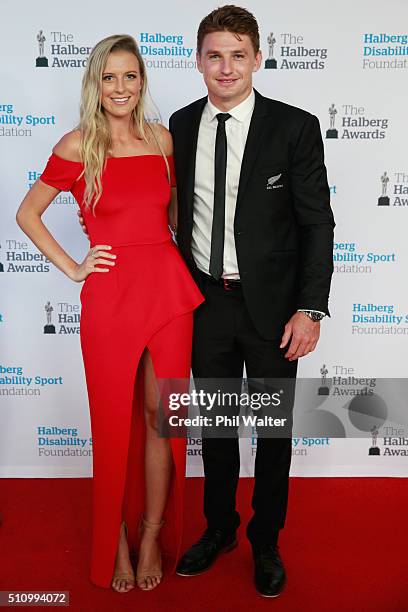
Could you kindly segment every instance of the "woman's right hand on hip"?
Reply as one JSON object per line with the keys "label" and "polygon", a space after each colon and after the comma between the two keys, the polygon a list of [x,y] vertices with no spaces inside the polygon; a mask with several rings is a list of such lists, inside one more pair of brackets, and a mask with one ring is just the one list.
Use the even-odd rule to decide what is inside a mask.
{"label": "woman's right hand on hip", "polygon": [[[77,265],[70,278],[76,282],[83,282],[91,273],[98,272],[110,272],[109,267],[115,266],[116,255],[112,254],[108,252],[112,247],[108,245],[96,245],[90,249],[90,250],[82,263]],[[100,267],[102,266],[109,266],[107,267]]]}

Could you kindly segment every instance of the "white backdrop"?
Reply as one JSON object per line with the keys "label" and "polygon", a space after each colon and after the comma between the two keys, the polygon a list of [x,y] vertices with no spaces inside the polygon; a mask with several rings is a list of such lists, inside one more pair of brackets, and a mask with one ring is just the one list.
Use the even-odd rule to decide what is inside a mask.
{"label": "white backdrop", "polygon": [[[106,1],[57,3],[47,0],[33,3],[15,1],[12,6],[2,0],[0,29],[1,69],[0,109],[1,201],[0,259],[0,477],[90,476],[92,451],[87,399],[79,341],[79,287],[47,263],[15,224],[15,212],[26,191],[42,171],[54,144],[77,123],[81,77],[89,50],[99,39],[114,33],[130,33],[138,40],[147,65],[151,93],[166,125],[172,111],[205,94],[202,78],[195,66],[195,34],[200,19],[217,5],[212,2],[157,1],[140,4],[126,0],[115,6]],[[408,4],[403,0],[389,0],[386,7],[378,0],[353,1],[299,0],[277,4],[261,0],[252,0],[246,5],[258,17],[264,60],[269,57],[268,35],[273,32],[276,69],[263,67],[255,76],[255,85],[261,93],[307,109],[319,117],[323,134],[336,228],[334,259],[335,269],[331,297],[332,319],[323,321],[321,341],[315,353],[300,361],[300,377],[318,377],[324,363],[329,376],[405,377],[408,322],[406,233],[408,209],[407,108],[408,62]],[[407,437],[392,437],[393,454],[386,453],[391,444],[380,427],[378,442],[380,455],[368,456],[371,439],[294,439],[292,475],[303,476],[407,476]],[[79,261],[88,249],[75,215],[77,206],[70,194],[61,193],[43,219],[64,247]],[[255,441],[242,440],[242,475],[251,475]],[[200,444],[190,442],[188,471],[191,476],[201,474]],[[51,318],[56,334],[44,334],[47,301],[52,308]],[[338,138],[325,138],[330,125],[329,108],[333,104],[336,111],[334,128]],[[390,205],[378,206],[384,172],[388,178],[386,195]],[[42,29],[45,59],[38,61],[40,47],[36,39]],[[370,318],[363,323],[361,313]]]}

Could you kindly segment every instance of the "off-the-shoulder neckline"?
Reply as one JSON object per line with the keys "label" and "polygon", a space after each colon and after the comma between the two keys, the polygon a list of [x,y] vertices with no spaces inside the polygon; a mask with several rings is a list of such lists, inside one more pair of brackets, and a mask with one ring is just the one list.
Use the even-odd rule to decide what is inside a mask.
{"label": "off-the-shoulder neckline", "polygon": [[[116,160],[140,158],[151,157],[161,158],[164,157],[160,154],[145,154],[141,155],[128,156],[114,157],[108,157],[105,159],[110,160]],[[70,163],[78,164],[82,165],[84,163],[80,161],[70,160],[63,158],[54,152],[52,152],[52,155],[56,157],[62,161]],[[166,155],[167,159],[168,158],[174,157],[171,155]]]}

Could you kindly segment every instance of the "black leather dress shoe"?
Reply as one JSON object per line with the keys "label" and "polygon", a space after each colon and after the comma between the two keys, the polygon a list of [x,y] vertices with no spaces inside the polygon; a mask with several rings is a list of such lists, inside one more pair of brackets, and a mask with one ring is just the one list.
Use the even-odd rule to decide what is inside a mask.
{"label": "black leather dress shoe", "polygon": [[253,553],[255,568],[254,580],[257,591],[264,597],[277,597],[283,590],[286,580],[286,576],[284,566],[278,551],[278,546],[269,544],[258,546],[253,546]]}
{"label": "black leather dress shoe", "polygon": [[176,573],[181,576],[194,576],[202,573],[209,569],[216,559],[219,554],[223,552],[228,552],[234,549],[237,545],[236,532],[226,532],[220,529],[216,530],[207,529],[199,541],[192,546],[183,556],[180,560],[177,566]]}

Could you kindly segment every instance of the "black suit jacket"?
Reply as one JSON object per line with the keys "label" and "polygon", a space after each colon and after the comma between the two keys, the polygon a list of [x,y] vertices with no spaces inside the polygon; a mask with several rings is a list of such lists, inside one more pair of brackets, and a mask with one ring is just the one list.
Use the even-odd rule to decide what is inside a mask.
{"label": "black suit jacket", "polygon": [[[328,313],[328,299],[333,266],[333,235],[334,221],[331,209],[322,141],[318,119],[306,111],[264,97],[255,91],[255,103],[242,162],[234,223],[234,232],[238,264],[245,301],[252,320],[260,335],[268,339],[280,337],[285,324],[298,308],[314,309]],[[174,142],[174,153],[178,194],[178,224],[177,237],[179,248],[197,282],[199,277],[191,251],[196,150],[198,133],[202,112],[207,101],[205,97],[174,113],[170,119],[170,129]]]}

